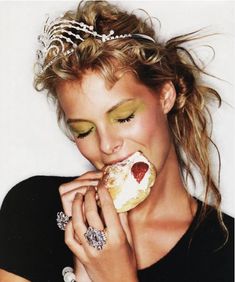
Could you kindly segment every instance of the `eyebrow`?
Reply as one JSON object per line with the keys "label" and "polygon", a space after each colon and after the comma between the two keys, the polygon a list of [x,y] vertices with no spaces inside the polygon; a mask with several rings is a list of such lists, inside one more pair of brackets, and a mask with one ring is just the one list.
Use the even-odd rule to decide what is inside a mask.
{"label": "eyebrow", "polygon": [[[117,104],[110,108],[107,112],[107,114],[109,114],[114,111],[119,107],[124,104],[128,102],[136,100],[135,98],[129,98],[131,99],[126,99],[121,101]],[[68,118],[67,123],[80,122],[90,122],[89,120],[81,119],[69,119]]]}

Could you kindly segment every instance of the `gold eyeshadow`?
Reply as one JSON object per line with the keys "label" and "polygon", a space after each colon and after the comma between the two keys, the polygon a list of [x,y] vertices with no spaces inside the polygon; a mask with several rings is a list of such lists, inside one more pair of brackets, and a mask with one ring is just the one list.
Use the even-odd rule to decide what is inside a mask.
{"label": "gold eyeshadow", "polygon": [[[116,107],[107,112],[107,116],[111,123],[123,123],[129,121],[133,118],[134,118],[135,114],[140,111],[144,108],[144,104],[140,101],[135,99],[132,99],[122,103]],[[78,138],[82,138],[90,134],[95,128],[95,124],[87,120],[77,119],[79,120],[72,120],[68,119],[68,124],[71,130]]]}
{"label": "gold eyeshadow", "polygon": [[132,100],[125,103],[120,105],[120,106],[116,108],[108,114],[111,120],[114,121],[120,119],[126,118],[131,115],[135,113],[136,111],[141,109],[143,108],[143,104],[140,101],[136,100]]}
{"label": "gold eyeshadow", "polygon": [[95,127],[93,123],[86,121],[80,121],[76,122],[70,122],[69,125],[70,129],[75,133],[77,134],[81,134],[86,132],[90,130]]}

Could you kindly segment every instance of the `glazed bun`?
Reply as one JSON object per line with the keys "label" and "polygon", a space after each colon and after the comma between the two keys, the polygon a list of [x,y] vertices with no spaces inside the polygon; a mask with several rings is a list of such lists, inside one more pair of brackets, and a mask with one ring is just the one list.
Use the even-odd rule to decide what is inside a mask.
{"label": "glazed bun", "polygon": [[118,212],[124,212],[134,208],[146,198],[150,194],[150,189],[153,185],[155,181],[156,174],[154,166],[150,163],[148,159],[140,152],[136,152],[128,158],[122,161],[105,167],[104,172],[103,180],[107,189],[108,189],[114,202],[115,207]]}

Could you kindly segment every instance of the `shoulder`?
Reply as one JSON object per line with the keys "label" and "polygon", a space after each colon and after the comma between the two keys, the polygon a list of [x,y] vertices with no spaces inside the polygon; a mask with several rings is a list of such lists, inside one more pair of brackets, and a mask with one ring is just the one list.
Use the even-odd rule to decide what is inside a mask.
{"label": "shoulder", "polygon": [[57,189],[59,184],[60,185],[63,183],[68,182],[74,179],[76,177],[72,177],[52,176],[37,175],[28,178],[18,183],[10,190],[6,196],[6,197],[10,197],[16,195],[22,195],[24,196],[28,194],[32,195],[34,194],[41,193],[45,192],[45,189],[49,194],[53,189]]}
{"label": "shoulder", "polygon": [[63,210],[59,192],[59,186],[64,183],[72,181],[75,177],[46,176],[39,176],[34,176],[24,180],[15,185],[7,194],[4,199],[0,211],[0,221],[5,219],[9,220],[16,221],[16,218],[21,218],[25,220],[30,216],[33,220],[33,217],[46,216],[52,212]]}
{"label": "shoulder", "polygon": [[25,205],[29,204],[33,205],[40,200],[45,201],[50,201],[52,197],[55,201],[55,197],[59,197],[59,191],[58,189],[60,185],[67,182],[72,181],[75,177],[48,176],[47,176],[37,175],[38,176],[33,176],[22,181],[18,183],[11,189],[9,191],[5,197],[1,209],[4,210],[8,205],[12,205],[16,208],[19,205]]}
{"label": "shoulder", "polygon": [[[201,246],[196,246],[198,250],[202,249],[200,247],[206,248],[209,252],[209,250],[214,251],[221,248],[221,246],[227,247],[233,241],[234,231],[234,218],[225,213],[222,212],[220,218],[217,212],[214,207],[208,206],[205,214],[200,220],[200,213],[198,213],[198,217],[195,223],[196,228],[194,234],[193,232],[193,237],[195,237],[195,243],[200,243]],[[202,203],[199,203],[199,209],[201,209]]]}
{"label": "shoulder", "polygon": [[[44,277],[53,277],[60,273],[63,265],[67,265],[71,255],[64,243],[64,233],[59,230],[56,222],[57,212],[63,210],[59,192],[59,186],[63,183],[71,181],[74,177],[42,176],[33,176],[18,183],[9,191],[4,200],[0,212],[0,226],[3,227],[0,233],[0,267],[10,272],[26,278],[32,281],[44,281]],[[58,279],[53,279],[47,278],[51,281],[58,281]]]}
{"label": "shoulder", "polygon": [[228,282],[233,281],[233,271],[234,267],[233,263],[234,253],[234,218],[225,213],[220,214],[222,218],[218,217],[216,209],[212,207],[208,207],[206,215],[200,223],[196,225],[195,229],[193,230],[191,244],[191,260],[193,261],[192,265],[196,267],[195,273],[200,276],[201,275],[205,277],[207,282],[213,281]]}
{"label": "shoulder", "polygon": [[227,214],[223,212],[222,212],[220,218],[215,208],[211,207],[209,207],[205,216],[200,225],[199,232],[209,235],[207,236],[212,239],[212,242],[218,240],[219,243],[220,239],[222,242],[224,237],[226,241],[231,239],[233,237],[234,233],[234,218]]}
{"label": "shoulder", "polygon": [[222,213],[222,218],[225,225],[229,232],[232,232],[230,233],[234,234],[234,218],[231,216],[225,213]]}

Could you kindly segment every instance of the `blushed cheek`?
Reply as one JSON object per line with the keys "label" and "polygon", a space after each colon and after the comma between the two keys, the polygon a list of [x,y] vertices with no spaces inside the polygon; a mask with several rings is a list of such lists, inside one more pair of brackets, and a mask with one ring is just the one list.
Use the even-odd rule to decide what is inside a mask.
{"label": "blushed cheek", "polygon": [[136,121],[134,125],[130,127],[129,131],[129,136],[130,136],[137,141],[139,140],[139,143],[145,144],[146,145],[150,143],[151,143],[153,137],[157,135],[156,134],[159,130],[156,120],[151,117],[144,117],[146,118],[142,118],[137,121]]}

